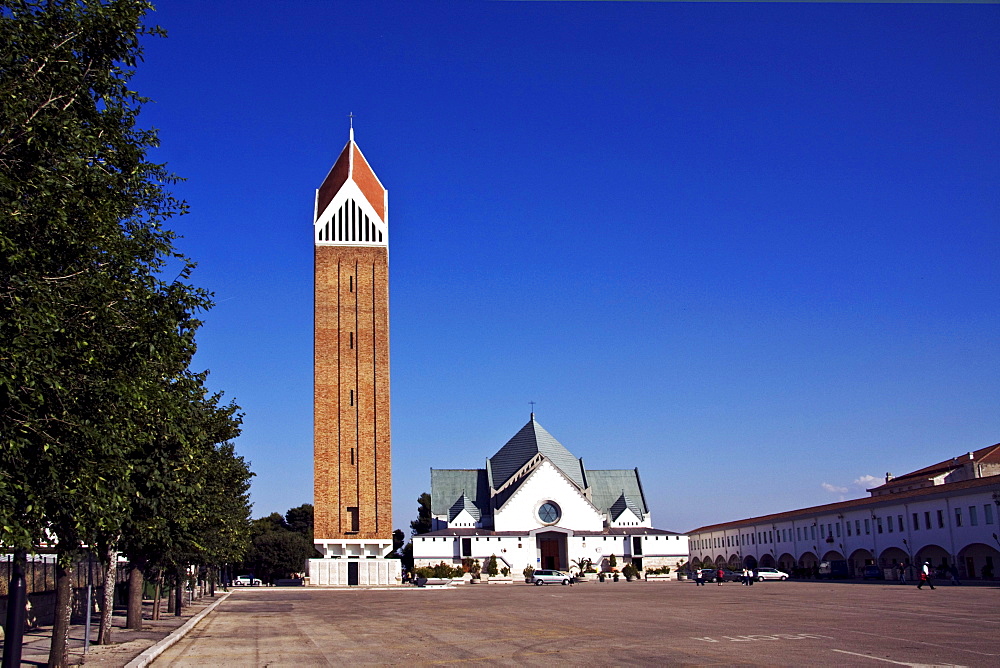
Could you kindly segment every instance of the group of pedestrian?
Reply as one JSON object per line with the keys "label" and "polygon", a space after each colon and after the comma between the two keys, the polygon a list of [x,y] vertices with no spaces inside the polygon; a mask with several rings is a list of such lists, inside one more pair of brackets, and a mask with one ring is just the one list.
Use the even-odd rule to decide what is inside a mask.
{"label": "group of pedestrian", "polygon": [[744,567],[742,574],[742,584],[745,586],[752,586],[757,578],[757,573],[756,569],[751,569]]}

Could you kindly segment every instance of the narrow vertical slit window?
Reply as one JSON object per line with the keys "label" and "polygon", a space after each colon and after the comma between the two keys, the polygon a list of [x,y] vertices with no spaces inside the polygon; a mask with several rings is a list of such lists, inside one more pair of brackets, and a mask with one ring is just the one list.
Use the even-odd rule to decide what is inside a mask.
{"label": "narrow vertical slit window", "polygon": [[358,507],[348,507],[347,512],[350,525],[350,532],[359,532],[360,528],[359,516]]}
{"label": "narrow vertical slit window", "polygon": [[352,350],[354,347],[354,341],[353,332],[349,332],[349,346]]}
{"label": "narrow vertical slit window", "polygon": [[350,448],[350,462],[352,466],[355,465],[355,450],[354,448]]}
{"label": "narrow vertical slit window", "polygon": [[349,394],[349,398],[350,406],[354,406],[354,391],[350,389]]}

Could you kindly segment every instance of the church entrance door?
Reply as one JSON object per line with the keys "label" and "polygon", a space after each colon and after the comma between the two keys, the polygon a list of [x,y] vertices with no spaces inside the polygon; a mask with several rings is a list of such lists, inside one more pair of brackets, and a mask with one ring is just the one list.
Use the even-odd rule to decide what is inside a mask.
{"label": "church entrance door", "polygon": [[359,585],[359,562],[355,561],[348,561],[348,586],[355,586]]}
{"label": "church entrance door", "polygon": [[540,557],[540,568],[548,570],[568,570],[568,565],[566,558],[567,551],[566,546],[566,535],[558,532],[545,532],[537,535],[537,539]]}

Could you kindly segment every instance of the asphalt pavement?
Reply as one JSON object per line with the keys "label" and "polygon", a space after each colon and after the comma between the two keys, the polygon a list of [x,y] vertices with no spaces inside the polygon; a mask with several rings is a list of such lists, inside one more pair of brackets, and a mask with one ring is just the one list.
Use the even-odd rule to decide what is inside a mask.
{"label": "asphalt pavement", "polygon": [[155,661],[153,666],[315,666],[357,664],[472,664],[545,666],[587,664],[606,665],[857,666],[1000,666],[1000,586],[939,586],[933,591],[893,583],[767,582],[748,587],[735,583],[697,587],[691,582],[609,582],[574,585],[464,585],[440,589],[395,588],[369,589],[262,588],[237,591]]}

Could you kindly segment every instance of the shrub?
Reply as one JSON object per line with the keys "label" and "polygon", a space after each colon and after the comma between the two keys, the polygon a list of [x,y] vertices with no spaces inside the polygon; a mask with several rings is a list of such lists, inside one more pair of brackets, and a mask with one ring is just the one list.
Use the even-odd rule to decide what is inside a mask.
{"label": "shrub", "polygon": [[487,575],[491,577],[497,576],[499,573],[496,556],[493,553],[488,559],[485,566],[485,570]]}
{"label": "shrub", "polygon": [[530,564],[524,568],[522,572],[525,579],[530,579],[534,573],[535,567]]}
{"label": "shrub", "polygon": [[454,567],[444,562],[442,562],[437,565],[429,569],[431,574],[424,577],[443,578],[448,578],[459,577],[463,575],[464,571],[461,567]]}
{"label": "shrub", "polygon": [[511,571],[510,567],[505,566],[501,568],[500,567],[500,572],[503,577],[506,577],[510,575]]}

